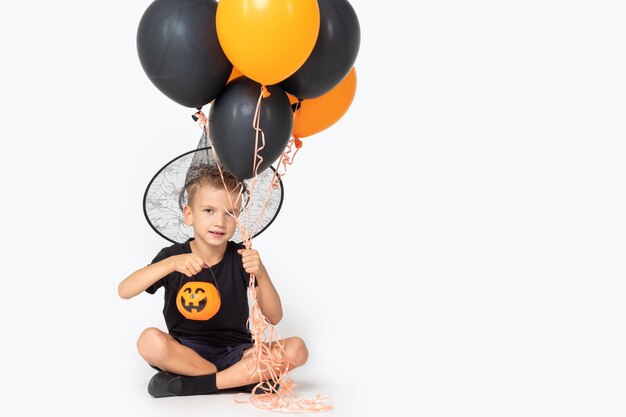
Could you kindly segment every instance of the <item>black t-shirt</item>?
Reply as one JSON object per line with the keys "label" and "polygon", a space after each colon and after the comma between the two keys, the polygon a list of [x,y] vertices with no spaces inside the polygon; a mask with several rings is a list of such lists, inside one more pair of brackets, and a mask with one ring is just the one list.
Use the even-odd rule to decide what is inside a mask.
{"label": "black t-shirt", "polygon": [[[243,268],[241,257],[236,251],[244,246],[229,241],[222,260],[210,268],[212,272],[206,268],[196,275],[190,278],[176,271],[161,279],[145,290],[152,295],[161,287],[165,287],[163,315],[170,335],[221,347],[232,346],[253,341],[246,325],[249,314],[247,291],[250,276]],[[161,250],[151,263],[155,263],[172,256],[191,252],[190,239],[184,243],[172,245]],[[218,291],[220,300],[219,310],[213,315],[216,306],[214,302]]]}

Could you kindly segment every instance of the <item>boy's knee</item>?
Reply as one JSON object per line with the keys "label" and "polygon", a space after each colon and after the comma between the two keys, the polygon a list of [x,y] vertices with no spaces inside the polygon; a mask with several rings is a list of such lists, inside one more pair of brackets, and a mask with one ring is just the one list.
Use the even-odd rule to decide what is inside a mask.
{"label": "boy's knee", "polygon": [[152,327],[145,329],[138,338],[137,343],[137,347],[140,354],[144,359],[151,363],[157,362],[162,358],[166,356],[168,347],[168,342],[167,338],[159,329]]}
{"label": "boy's knee", "polygon": [[297,367],[301,366],[305,364],[308,358],[308,350],[304,340],[298,337],[293,337],[289,339],[288,344],[286,348],[286,352],[289,362],[293,363]]}

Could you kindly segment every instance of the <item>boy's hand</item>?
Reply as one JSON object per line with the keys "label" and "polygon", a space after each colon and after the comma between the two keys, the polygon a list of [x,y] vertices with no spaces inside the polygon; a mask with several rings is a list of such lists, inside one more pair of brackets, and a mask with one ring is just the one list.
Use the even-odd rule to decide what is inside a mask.
{"label": "boy's hand", "polygon": [[202,269],[208,267],[204,262],[198,255],[192,253],[190,254],[184,254],[172,256],[168,259],[172,262],[172,266],[174,270],[184,274],[188,277],[192,277],[202,271]]}
{"label": "boy's hand", "polygon": [[265,267],[261,261],[258,251],[251,249],[239,249],[238,252],[242,257],[243,266],[246,272],[250,274],[261,275],[266,273]]}

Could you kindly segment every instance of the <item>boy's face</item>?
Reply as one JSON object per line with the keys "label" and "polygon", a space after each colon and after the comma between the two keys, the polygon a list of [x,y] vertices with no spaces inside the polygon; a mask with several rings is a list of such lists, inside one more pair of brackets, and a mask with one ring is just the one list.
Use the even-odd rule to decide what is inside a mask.
{"label": "boy's face", "polygon": [[[230,214],[239,215],[240,202],[236,202],[237,193],[231,193],[230,196],[224,188],[216,188],[208,186],[201,186],[196,191],[191,206],[188,205],[184,207],[183,211],[185,222],[188,226],[193,226],[195,239],[199,239],[210,246],[221,246],[227,242],[233,235],[236,229],[236,221]],[[231,199],[233,204],[237,204],[233,208],[231,205]]]}

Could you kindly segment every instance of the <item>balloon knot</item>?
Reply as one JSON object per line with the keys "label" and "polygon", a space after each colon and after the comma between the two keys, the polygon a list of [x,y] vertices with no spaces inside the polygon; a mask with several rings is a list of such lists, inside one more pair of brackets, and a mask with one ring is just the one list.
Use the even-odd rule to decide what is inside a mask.
{"label": "balloon knot", "polygon": [[191,116],[194,121],[198,122],[199,126],[202,128],[204,128],[207,124],[207,119],[205,115],[204,115],[202,111],[198,111],[193,115]]}
{"label": "balloon knot", "polygon": [[303,144],[301,140],[299,138],[295,137],[294,138],[294,143],[297,149],[299,149],[301,148]]}
{"label": "balloon knot", "polygon": [[262,93],[262,97],[264,98],[268,98],[271,94],[265,85],[264,84],[261,88]]}

